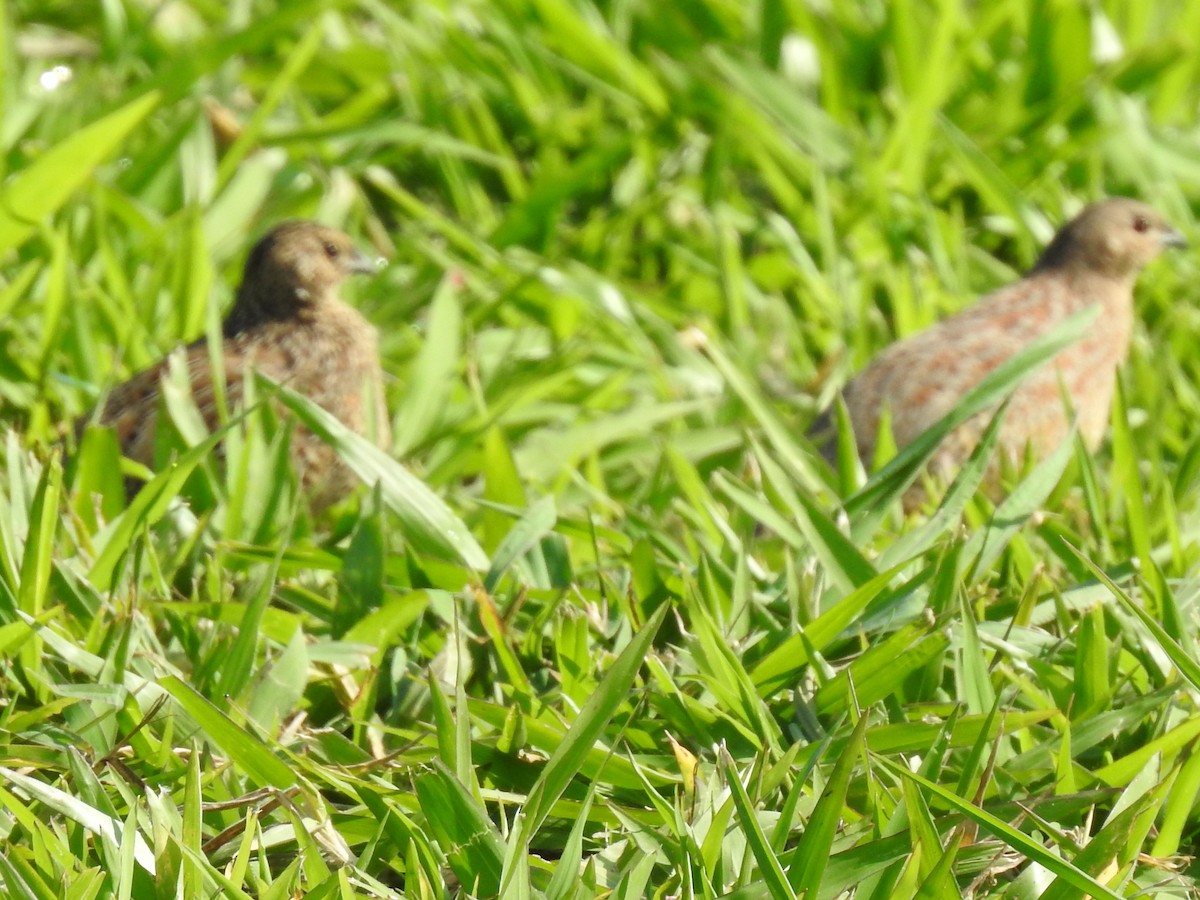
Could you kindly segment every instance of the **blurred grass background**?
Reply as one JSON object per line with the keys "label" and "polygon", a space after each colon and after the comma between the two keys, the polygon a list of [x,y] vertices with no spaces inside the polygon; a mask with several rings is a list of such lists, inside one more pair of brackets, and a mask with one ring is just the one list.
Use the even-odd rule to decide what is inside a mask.
{"label": "blurred grass background", "polygon": [[[0,881],[11,896],[971,897],[1195,896],[1200,668],[1196,644],[1200,452],[1195,254],[1158,262],[1138,286],[1139,323],[1109,443],[1096,459],[1065,453],[1032,470],[999,508],[965,484],[933,517],[901,518],[895,480],[829,485],[800,434],[845,379],[886,342],[922,328],[1027,268],[1058,225],[1091,199],[1122,193],[1150,201],[1193,239],[1200,186],[1200,2],[679,0],[530,0],[14,3],[4,6],[0,69],[0,397],[7,426],[0,525]],[[257,413],[228,439],[224,472],[201,446],[126,506],[113,442],[90,437],[65,469],[56,437],[110,385],[216,324],[251,242],[277,220],[297,215],[344,227],[390,264],[351,293],[379,330],[397,435],[396,460],[365,457],[345,434],[329,435],[379,487],[314,524],[292,492],[279,438]]]}

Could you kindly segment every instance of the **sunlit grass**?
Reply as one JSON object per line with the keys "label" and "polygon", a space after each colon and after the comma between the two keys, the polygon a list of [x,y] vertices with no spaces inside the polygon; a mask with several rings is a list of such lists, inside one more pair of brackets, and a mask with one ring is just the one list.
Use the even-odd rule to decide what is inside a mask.
{"label": "sunlit grass", "polygon": [[[1192,237],[1200,177],[1200,2],[1079,4],[617,2],[195,3],[10,4],[1,45],[0,396],[7,426],[0,505],[0,882],[11,896],[288,896],[522,896],[957,897],[1191,896],[1200,784],[1195,564],[1200,556],[1200,366],[1194,254],[1158,262],[1138,285],[1139,324],[1107,445],[1094,460],[1071,448],[1022,474],[1005,498],[975,495],[985,458],[967,467],[940,510],[905,520],[896,501],[917,466],[903,455],[868,481],[846,474],[837,489],[802,434],[813,416],[882,344],[925,326],[1027,267],[1058,223],[1099,195],[1139,195]],[[102,430],[62,439],[103,389],[216,323],[251,241],[277,220],[297,215],[343,227],[390,264],[351,298],[379,328],[398,447],[392,459],[371,451],[285,389],[259,384],[265,404],[231,426],[222,459],[181,439],[177,461],[127,504],[116,445]],[[294,489],[274,402],[321,430],[374,487],[314,521]]]}

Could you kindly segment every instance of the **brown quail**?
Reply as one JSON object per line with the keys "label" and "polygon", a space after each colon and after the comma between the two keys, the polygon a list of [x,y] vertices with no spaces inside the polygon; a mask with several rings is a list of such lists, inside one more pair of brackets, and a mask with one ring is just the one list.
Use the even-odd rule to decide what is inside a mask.
{"label": "brown quail", "polygon": [[[1133,322],[1132,290],[1139,271],[1165,248],[1184,246],[1185,240],[1151,207],[1131,199],[1113,198],[1090,205],[1059,231],[1033,268],[1022,280],[987,295],[960,313],[887,348],[845,386],[844,393],[860,456],[867,463],[873,458],[880,419],[885,409],[890,411],[892,433],[899,448],[905,446],[938,421],[992,370],[1073,314],[1098,304],[1101,310],[1089,334],[1028,375],[1013,394],[999,436],[1000,454],[1017,463],[1028,445],[1039,458],[1058,448],[1069,433],[1070,421],[1063,399],[1064,386],[1085,444],[1093,450],[1101,441],[1108,421],[1117,368],[1127,354]],[[973,417],[944,440],[929,462],[929,472],[937,478],[948,479],[977,445],[993,409]],[[809,434],[830,449],[828,412],[814,424]]]}
{"label": "brown quail", "polygon": [[[311,398],[355,432],[370,436],[384,449],[390,445],[390,427],[384,397],[376,331],[363,316],[340,300],[338,287],[350,274],[375,272],[375,265],[340,231],[307,221],[292,221],[273,228],[250,252],[234,305],[224,323],[222,349],[228,409],[235,410],[242,400],[245,379],[256,371]],[[168,367],[165,359],[111,390],[94,419],[114,429],[125,456],[152,467],[161,383]],[[299,426],[291,437],[291,457],[315,508],[320,509],[344,497],[356,483],[355,476],[329,445]],[[207,338],[202,338],[184,348],[184,361],[195,403],[210,429],[216,427],[218,418]]]}

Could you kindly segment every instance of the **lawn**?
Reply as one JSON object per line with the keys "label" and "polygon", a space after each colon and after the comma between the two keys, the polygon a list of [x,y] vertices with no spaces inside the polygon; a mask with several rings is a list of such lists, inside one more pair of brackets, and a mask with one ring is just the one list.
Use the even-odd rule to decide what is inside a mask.
{"label": "lawn", "polygon": [[[1147,200],[1196,243],[1200,238],[1200,0],[892,0],[288,0],[105,0],[99,3],[15,0],[0,11],[0,397],[6,429],[0,451],[0,884],[9,897],[417,897],[1062,898],[1200,895],[1200,646],[1200,305],[1195,251],[1157,261],[1137,286],[1138,323],[1104,447],[1093,457],[1075,444],[1012,475],[1000,496],[977,490],[984,452],[940,502],[906,517],[898,500],[921,459],[903,453],[875,473],[830,472],[804,437],[806,425],[870,356],[1027,270],[1057,226],[1090,200],[1121,193]],[[113,435],[71,429],[109,386],[219,324],[254,238],[290,216],[336,224],[388,265],[347,292],[379,330],[396,440],[391,456],[375,452],[285,388],[258,383],[256,404],[211,440],[198,430],[178,380],[164,391],[175,460],[128,503]],[[372,487],[313,518],[287,464],[286,408],[323,433]]]}

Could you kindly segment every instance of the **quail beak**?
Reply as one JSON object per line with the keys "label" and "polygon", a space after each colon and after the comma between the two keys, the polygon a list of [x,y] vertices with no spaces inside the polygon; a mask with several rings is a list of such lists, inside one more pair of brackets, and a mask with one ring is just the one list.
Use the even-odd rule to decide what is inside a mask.
{"label": "quail beak", "polygon": [[1181,233],[1171,228],[1165,228],[1160,238],[1163,248],[1178,248],[1180,249],[1188,247],[1188,241]]}
{"label": "quail beak", "polygon": [[378,267],[375,260],[360,250],[356,250],[354,254],[349,260],[348,269],[351,273],[372,275],[378,273]]}

